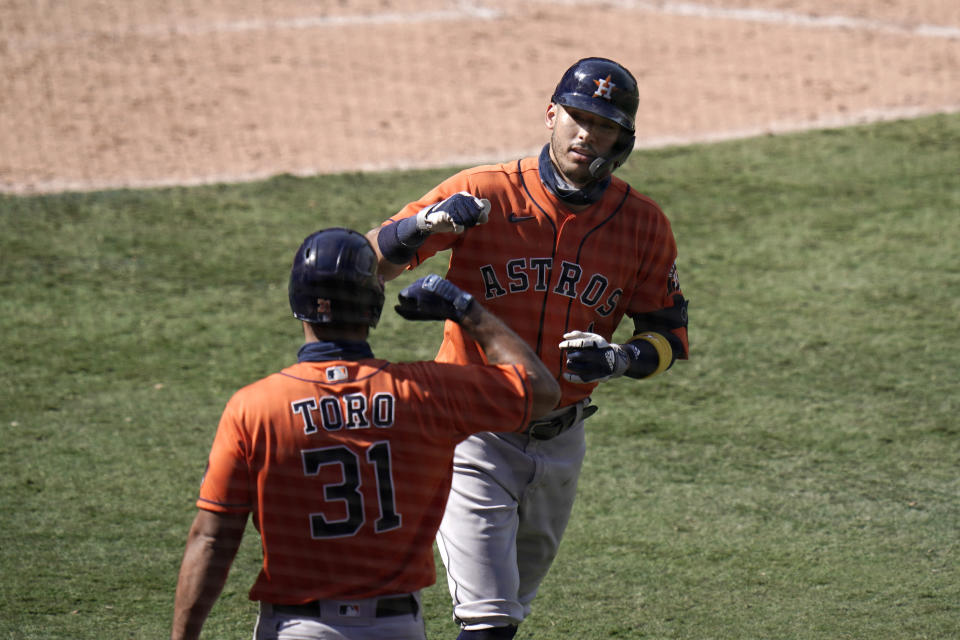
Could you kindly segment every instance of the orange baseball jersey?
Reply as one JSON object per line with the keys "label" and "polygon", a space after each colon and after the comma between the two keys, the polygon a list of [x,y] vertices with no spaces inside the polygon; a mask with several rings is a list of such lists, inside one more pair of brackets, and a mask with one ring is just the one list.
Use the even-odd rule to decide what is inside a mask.
{"label": "orange baseball jersey", "polygon": [[[445,233],[430,235],[410,263],[411,269],[441,250],[452,249],[446,278],[473,295],[529,343],[560,382],[563,395],[559,406],[566,406],[588,396],[596,385],[576,384],[561,378],[565,358],[558,346],[565,332],[576,330],[594,332],[610,340],[624,315],[637,316],[640,329],[668,329],[683,345],[682,359],[688,356],[685,306],[676,271],[677,248],[669,221],[654,201],[632,189],[627,183],[614,176],[599,202],[575,214],[558,207],[540,180],[536,156],[510,163],[475,167],[452,176],[383,224],[416,214],[421,209],[463,190],[492,204],[487,224],[461,234]],[[454,323],[447,322],[437,360],[451,362],[483,362],[482,350]]]}
{"label": "orange baseball jersey", "polygon": [[529,379],[522,366],[460,366],[433,362],[391,363],[376,359],[301,362],[239,390],[228,402],[218,426],[196,506],[215,512],[249,512],[261,537],[263,565],[249,598],[279,604],[299,604],[318,599],[361,599],[387,594],[410,593],[435,583],[432,543],[443,513],[451,481],[453,452],[457,443],[476,431],[524,429],[529,421],[532,399]]}

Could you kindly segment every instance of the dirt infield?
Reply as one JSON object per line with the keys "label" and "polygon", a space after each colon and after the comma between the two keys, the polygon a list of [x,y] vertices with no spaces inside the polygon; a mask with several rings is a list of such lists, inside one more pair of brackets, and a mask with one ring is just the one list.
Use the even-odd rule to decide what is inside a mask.
{"label": "dirt infield", "polygon": [[309,174],[502,160],[535,151],[546,137],[541,117],[554,84],[568,64],[587,54],[618,59],[634,72],[642,88],[637,142],[649,146],[960,111],[960,4],[955,0],[828,0],[570,1],[341,0],[337,2],[201,0],[125,3],[79,0],[68,3],[9,0],[0,5],[0,191],[21,193],[246,180],[280,173]]}

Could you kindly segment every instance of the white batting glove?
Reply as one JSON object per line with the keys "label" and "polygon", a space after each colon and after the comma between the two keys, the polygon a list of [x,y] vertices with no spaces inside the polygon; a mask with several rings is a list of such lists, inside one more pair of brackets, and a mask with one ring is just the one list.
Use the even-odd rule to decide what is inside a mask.
{"label": "white batting glove", "polygon": [[566,351],[566,369],[562,375],[568,381],[580,384],[603,382],[623,375],[630,366],[630,356],[620,345],[610,343],[598,334],[574,330],[563,335],[564,340],[559,344],[559,348]]}

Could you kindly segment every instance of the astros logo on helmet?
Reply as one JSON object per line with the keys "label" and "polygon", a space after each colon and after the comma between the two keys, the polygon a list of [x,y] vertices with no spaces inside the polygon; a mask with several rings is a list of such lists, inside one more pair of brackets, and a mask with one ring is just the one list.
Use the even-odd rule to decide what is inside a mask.
{"label": "astros logo on helmet", "polygon": [[593,97],[601,97],[611,101],[613,93],[616,88],[615,83],[611,82],[611,76],[609,75],[603,79],[595,79],[594,82],[597,86],[597,90],[594,92]]}
{"label": "astros logo on helmet", "polygon": [[635,127],[635,117],[639,102],[639,94],[637,82],[631,73],[617,62],[604,58],[591,57],[580,60],[567,69],[555,88],[551,101],[566,107],[571,107],[587,111],[613,121],[632,134]]}

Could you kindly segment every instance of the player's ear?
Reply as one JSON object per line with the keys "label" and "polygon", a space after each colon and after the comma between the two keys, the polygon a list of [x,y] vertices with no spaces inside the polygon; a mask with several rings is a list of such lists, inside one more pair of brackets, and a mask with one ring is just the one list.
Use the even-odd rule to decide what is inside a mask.
{"label": "player's ear", "polygon": [[545,124],[548,129],[551,130],[556,126],[558,116],[559,106],[555,103],[551,102],[548,106],[545,115]]}

